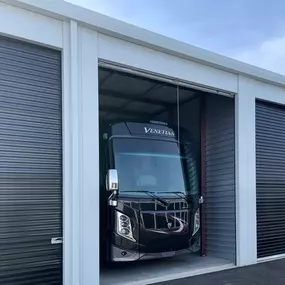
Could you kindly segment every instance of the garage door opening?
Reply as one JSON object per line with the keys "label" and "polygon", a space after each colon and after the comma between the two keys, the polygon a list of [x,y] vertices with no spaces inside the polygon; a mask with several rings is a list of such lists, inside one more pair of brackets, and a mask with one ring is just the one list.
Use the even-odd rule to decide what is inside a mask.
{"label": "garage door opening", "polygon": [[233,266],[235,262],[235,207],[234,146],[234,99],[199,91],[113,69],[100,67],[99,72],[100,170],[100,222],[101,284],[126,284],[139,280],[152,283],[191,275],[198,272],[208,272]]}

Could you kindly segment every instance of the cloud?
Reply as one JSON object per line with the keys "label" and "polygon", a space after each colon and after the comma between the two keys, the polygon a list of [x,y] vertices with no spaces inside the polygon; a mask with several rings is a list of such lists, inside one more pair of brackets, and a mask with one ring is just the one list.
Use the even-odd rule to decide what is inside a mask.
{"label": "cloud", "polygon": [[284,20],[285,0],[274,0],[274,5],[268,0],[242,0],[236,1],[214,0],[178,0],[174,1],[170,0],[67,0],[72,2],[136,25],[185,42],[217,52],[222,53],[228,50],[238,50],[242,45],[245,49],[250,46],[278,36],[278,34],[284,27]]}
{"label": "cloud", "polygon": [[241,0],[237,1],[211,0],[179,0],[175,1],[169,0],[66,0],[74,3],[113,17],[156,32],[188,43],[203,48],[267,69],[280,73],[285,73],[285,59],[283,49],[285,52],[285,37],[284,32],[285,22],[284,18],[285,0],[274,0],[274,5],[268,0]]}
{"label": "cloud", "polygon": [[255,48],[247,49],[237,54],[231,56],[244,62],[251,64],[285,75],[285,36],[282,37],[273,39],[273,40],[264,41],[264,42]]}

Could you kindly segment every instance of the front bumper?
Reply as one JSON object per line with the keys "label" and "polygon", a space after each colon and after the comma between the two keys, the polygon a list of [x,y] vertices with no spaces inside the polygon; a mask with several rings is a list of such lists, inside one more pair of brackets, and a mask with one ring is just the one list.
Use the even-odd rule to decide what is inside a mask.
{"label": "front bumper", "polygon": [[187,248],[173,251],[159,252],[148,253],[137,251],[139,250],[134,250],[123,248],[121,248],[115,245],[112,245],[111,250],[111,260],[115,262],[125,262],[141,260],[157,259],[176,256],[191,252],[196,253],[200,251],[200,231],[198,231],[191,239],[189,242],[189,247]]}
{"label": "front bumper", "polygon": [[162,258],[171,257],[191,252],[190,249],[186,249],[174,251],[155,253],[147,253],[125,250],[115,246],[112,246],[112,261],[117,262],[126,262],[142,260],[158,259]]}

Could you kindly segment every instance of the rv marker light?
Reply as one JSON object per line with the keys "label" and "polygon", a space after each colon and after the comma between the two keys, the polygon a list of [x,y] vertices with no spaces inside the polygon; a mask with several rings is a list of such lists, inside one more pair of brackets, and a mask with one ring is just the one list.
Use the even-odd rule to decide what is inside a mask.
{"label": "rv marker light", "polygon": [[150,120],[150,123],[155,124],[163,125],[167,126],[168,124],[168,123],[160,121],[158,121]]}

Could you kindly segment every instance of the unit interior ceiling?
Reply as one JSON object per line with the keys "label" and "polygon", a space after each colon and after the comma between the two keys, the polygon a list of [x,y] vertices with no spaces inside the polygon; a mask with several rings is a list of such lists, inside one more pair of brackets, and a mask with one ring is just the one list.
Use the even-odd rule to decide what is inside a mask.
{"label": "unit interior ceiling", "polygon": [[[102,119],[133,118],[154,118],[168,111],[175,110],[177,109],[177,86],[158,81],[108,69],[100,68],[99,71],[99,90],[100,98],[99,102],[100,116]],[[179,87],[180,106],[188,102],[201,95],[200,91],[189,89]]]}

